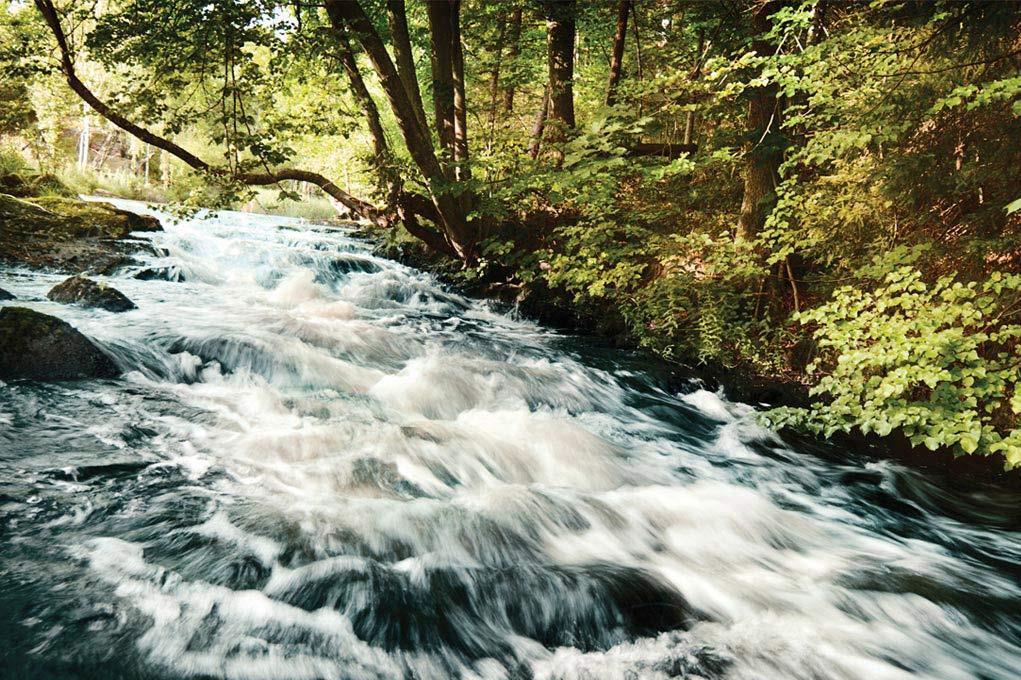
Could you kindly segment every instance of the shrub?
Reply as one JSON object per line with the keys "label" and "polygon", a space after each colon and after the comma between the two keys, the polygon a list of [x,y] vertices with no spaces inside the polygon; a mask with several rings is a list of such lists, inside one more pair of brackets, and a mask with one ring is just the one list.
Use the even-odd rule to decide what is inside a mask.
{"label": "shrub", "polygon": [[776,426],[793,426],[828,436],[838,431],[875,432],[883,437],[899,430],[914,444],[932,449],[947,448],[956,454],[1003,455],[1007,469],[1021,465],[1021,390],[1021,324],[1016,320],[1021,309],[1021,275],[994,273],[983,281],[963,283],[948,275],[928,284],[914,266],[899,266],[885,275],[873,289],[839,288],[827,303],[800,315],[800,322],[814,325],[820,356],[808,369],[820,377],[811,394],[828,398],[808,409],[780,408],[766,413],[765,420]]}

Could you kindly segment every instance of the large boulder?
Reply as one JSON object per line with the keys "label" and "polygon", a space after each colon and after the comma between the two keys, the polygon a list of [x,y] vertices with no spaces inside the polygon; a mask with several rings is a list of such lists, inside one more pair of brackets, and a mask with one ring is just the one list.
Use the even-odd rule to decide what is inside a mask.
{"label": "large boulder", "polygon": [[16,296],[9,292],[1,288],[0,289],[0,301],[8,300],[12,300],[16,299]]}
{"label": "large boulder", "polygon": [[48,292],[47,297],[55,302],[79,304],[86,307],[99,308],[114,312],[121,312],[138,308],[131,300],[115,289],[103,284],[81,276],[73,276],[54,287]]}
{"label": "large boulder", "polygon": [[59,319],[24,307],[8,306],[0,308],[0,380],[24,379],[49,381],[116,377],[119,372],[114,362],[89,339],[67,323]]}
{"label": "large boulder", "polygon": [[109,271],[132,263],[130,255],[144,246],[131,236],[135,232],[160,230],[160,223],[156,218],[134,214],[105,204],[55,196],[21,199],[4,193],[0,186],[0,261],[37,268],[42,267],[73,273]]}

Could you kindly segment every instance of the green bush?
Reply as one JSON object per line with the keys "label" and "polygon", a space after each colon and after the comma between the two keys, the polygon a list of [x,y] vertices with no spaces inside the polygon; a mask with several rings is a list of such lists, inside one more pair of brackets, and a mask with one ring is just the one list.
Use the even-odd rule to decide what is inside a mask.
{"label": "green bush", "polygon": [[30,168],[23,156],[15,149],[6,145],[0,145],[0,176],[9,175],[22,175],[29,172]]}
{"label": "green bush", "polygon": [[828,398],[808,409],[782,408],[771,410],[764,418],[774,426],[792,426],[828,436],[838,431],[875,432],[883,437],[899,430],[913,443],[934,450],[946,447],[957,454],[1003,455],[1007,469],[1021,465],[1021,343],[1021,326],[1017,318],[1021,308],[1021,275],[994,273],[983,281],[963,283],[947,275],[930,284],[914,266],[900,266],[887,273],[873,289],[839,288],[828,302],[799,316],[803,323],[816,325],[814,334],[821,355],[808,369],[820,377],[811,394]]}

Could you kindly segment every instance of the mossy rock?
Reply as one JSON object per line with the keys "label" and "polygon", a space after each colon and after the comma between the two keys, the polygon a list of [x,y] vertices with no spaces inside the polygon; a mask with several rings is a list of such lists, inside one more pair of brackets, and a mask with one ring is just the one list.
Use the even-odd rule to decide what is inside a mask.
{"label": "mossy rock", "polygon": [[99,308],[114,312],[127,311],[138,308],[133,302],[119,291],[102,283],[98,283],[81,276],[75,276],[67,279],[50,290],[46,296],[50,299],[57,302],[78,304],[85,307]]}
{"label": "mossy rock", "polygon": [[0,193],[0,260],[35,267],[43,267],[72,272],[109,270],[113,266],[125,263],[128,246],[120,241],[133,232],[160,230],[160,224],[157,219],[120,210],[106,204],[54,196],[26,199]]}
{"label": "mossy rock", "polygon": [[62,320],[24,307],[8,306],[0,309],[0,380],[17,380],[22,379],[46,381],[70,380],[94,378],[111,378],[120,374],[116,364],[87,337]]}
{"label": "mossy rock", "polygon": [[20,175],[12,173],[0,176],[0,192],[22,198],[29,198],[49,195],[70,198],[75,198],[74,192],[58,178],[54,175],[48,173]]}

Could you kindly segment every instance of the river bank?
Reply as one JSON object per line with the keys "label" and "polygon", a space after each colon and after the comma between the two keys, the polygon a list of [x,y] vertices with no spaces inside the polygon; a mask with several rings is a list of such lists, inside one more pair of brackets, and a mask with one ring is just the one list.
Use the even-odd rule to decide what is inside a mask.
{"label": "river bank", "polygon": [[[666,357],[641,347],[641,342],[628,328],[618,309],[611,305],[593,305],[591,300],[580,302],[568,290],[552,289],[540,280],[531,286],[514,281],[515,273],[505,268],[491,269],[482,275],[466,279],[463,266],[459,261],[431,250],[414,241],[394,241],[391,235],[371,228],[362,228],[358,233],[372,243],[378,254],[431,273],[464,294],[496,301],[534,321],[567,332],[593,336],[620,350],[648,353],[670,367],[675,379],[670,389],[678,390],[684,383],[694,380],[707,389],[724,394],[728,399],[755,405],[760,408],[807,407],[820,400],[810,394],[811,379],[804,369],[808,359],[800,358],[789,363],[783,374],[765,373],[746,363],[729,366],[692,356]],[[957,475],[979,484],[1000,484],[1021,489],[1021,468],[1003,470],[1003,460],[995,456],[963,455],[946,447],[933,450],[914,445],[898,430],[883,438],[875,433],[837,432],[824,439],[783,427],[779,435],[803,443],[815,441],[869,452],[877,460],[890,459],[949,478]]]}

